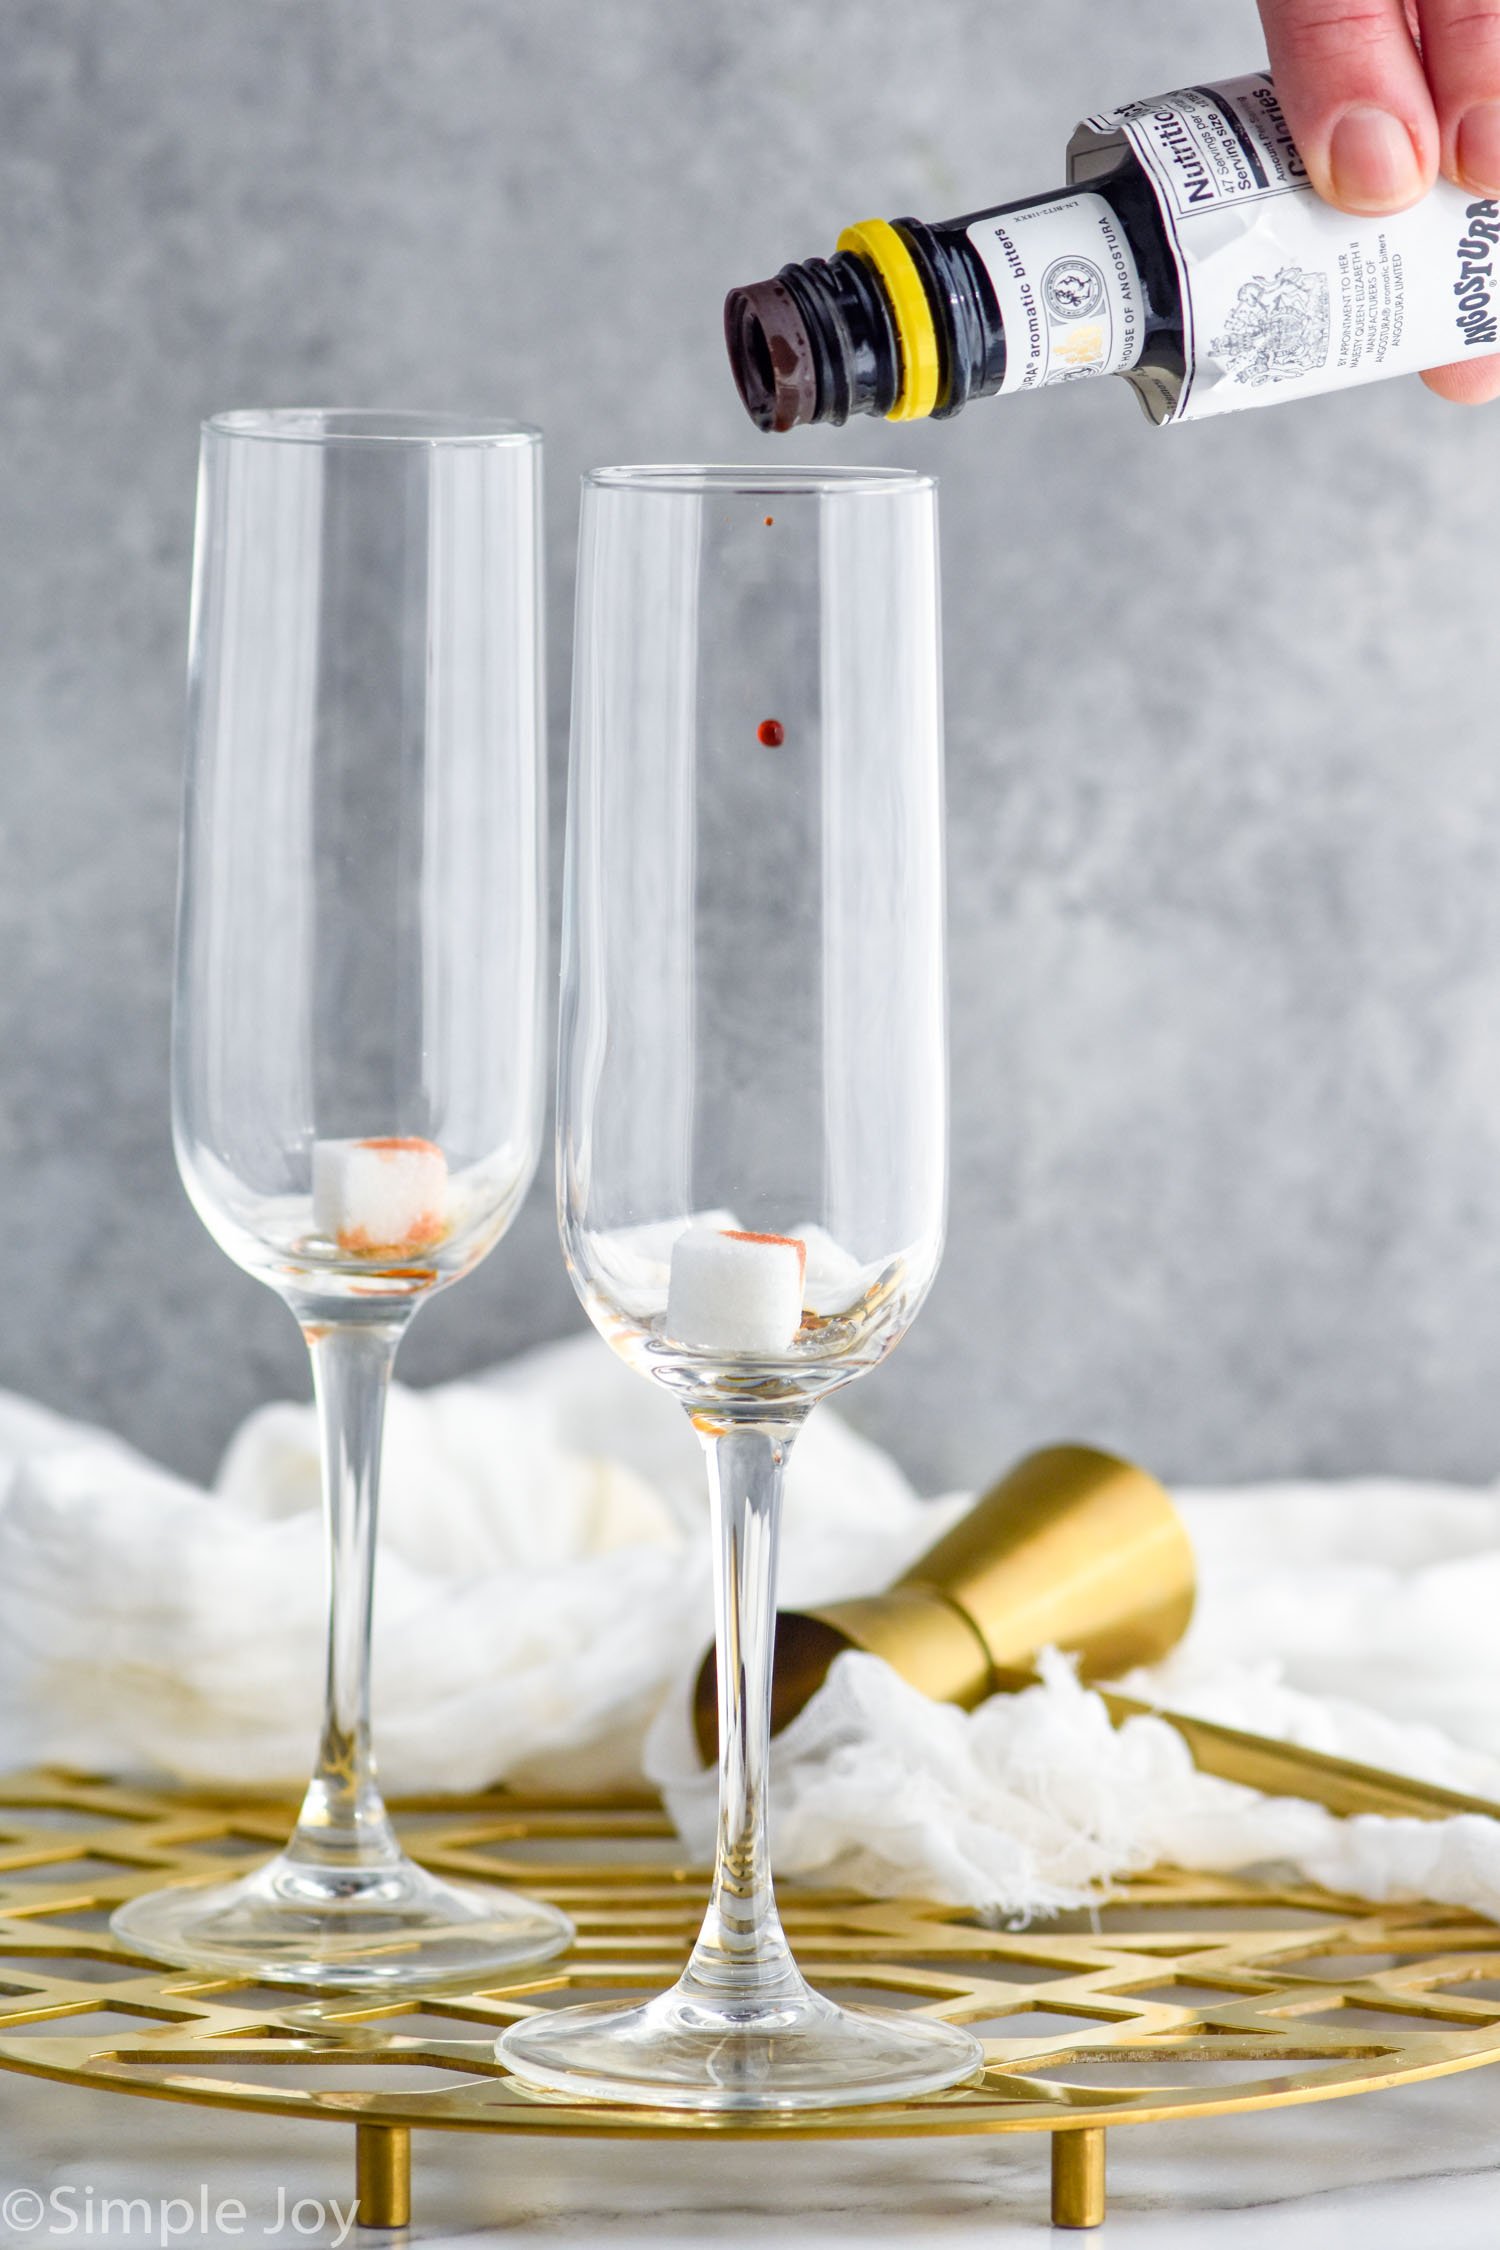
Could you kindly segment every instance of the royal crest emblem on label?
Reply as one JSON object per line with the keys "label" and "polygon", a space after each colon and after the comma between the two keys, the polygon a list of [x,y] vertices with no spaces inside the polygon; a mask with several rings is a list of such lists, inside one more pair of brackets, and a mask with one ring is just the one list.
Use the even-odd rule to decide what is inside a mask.
{"label": "royal crest emblem on label", "polygon": [[1253,385],[1292,381],[1317,372],[1327,363],[1330,337],[1330,296],[1326,275],[1289,265],[1271,276],[1256,275],[1242,284],[1225,320],[1223,332],[1213,340],[1211,350],[1236,382]]}

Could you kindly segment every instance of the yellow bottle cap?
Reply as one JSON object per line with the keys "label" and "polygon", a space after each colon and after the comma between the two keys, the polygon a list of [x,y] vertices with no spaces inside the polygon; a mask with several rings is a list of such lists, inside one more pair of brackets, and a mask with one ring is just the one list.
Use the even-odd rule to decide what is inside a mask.
{"label": "yellow bottle cap", "polygon": [[929,417],[938,403],[941,384],[941,354],[930,302],[915,262],[905,242],[890,223],[877,217],[846,228],[837,241],[837,251],[857,254],[873,266],[885,288],[896,325],[902,372],[900,392],[887,417],[895,421]]}

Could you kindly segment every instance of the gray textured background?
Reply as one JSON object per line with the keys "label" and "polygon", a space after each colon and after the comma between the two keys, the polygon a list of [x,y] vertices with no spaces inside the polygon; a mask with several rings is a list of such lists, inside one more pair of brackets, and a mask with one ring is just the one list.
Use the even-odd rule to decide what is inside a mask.
{"label": "gray textured background", "polygon": [[[0,1223],[11,1279],[0,1329],[0,1381],[110,1424],[186,1471],[202,1472],[252,1402],[306,1388],[289,1316],[212,1247],[177,1189],[166,1132],[166,1026],[195,422],[226,404],[482,406],[539,420],[549,433],[553,733],[563,746],[576,473],[599,459],[737,457],[763,450],[730,392],[717,333],[722,288],[828,246],[843,221],[875,212],[944,216],[1061,181],[1061,147],[1082,111],[1260,59],[1250,0],[945,0],[917,10],[893,0],[407,0],[5,0],[0,13],[0,909],[4,930]],[[895,1362],[847,1402],[929,1481],[977,1477],[1027,1441],[1086,1432],[1193,1480],[1376,1468],[1487,1476],[1500,1466],[1500,751],[1494,662],[1499,416],[1464,416],[1409,383],[1156,435],[1119,384],[979,406],[952,428],[802,434],[799,453],[923,463],[945,480],[956,1113],[953,1241],[933,1302]],[[422,1316],[403,1361],[414,1380],[460,1371],[580,1321],[556,1255],[547,1182],[486,1270]]]}

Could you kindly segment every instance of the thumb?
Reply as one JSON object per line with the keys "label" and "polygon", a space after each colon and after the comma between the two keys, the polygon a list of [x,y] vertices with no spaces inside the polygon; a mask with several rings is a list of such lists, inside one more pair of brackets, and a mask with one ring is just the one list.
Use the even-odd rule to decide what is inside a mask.
{"label": "thumb", "polygon": [[1397,211],[1417,201],[1435,180],[1440,146],[1438,122],[1402,0],[1259,0],[1274,80],[1287,122],[1318,193],[1351,213]]}

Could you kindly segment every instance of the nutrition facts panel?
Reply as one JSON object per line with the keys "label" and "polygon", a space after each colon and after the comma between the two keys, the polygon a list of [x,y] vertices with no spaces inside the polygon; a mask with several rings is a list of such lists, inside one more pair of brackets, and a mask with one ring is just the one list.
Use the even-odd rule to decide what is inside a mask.
{"label": "nutrition facts panel", "polygon": [[1180,217],[1228,203],[1310,191],[1306,169],[1290,136],[1269,76],[1263,74],[1224,86],[1186,89],[1160,102],[1135,104],[1112,117],[1090,119],[1091,130],[1126,130],[1134,148]]}

